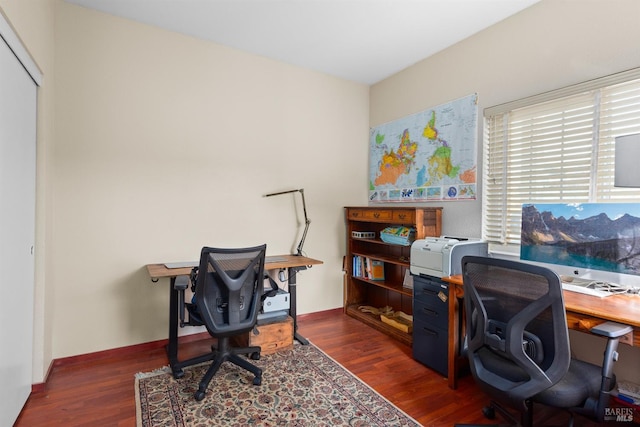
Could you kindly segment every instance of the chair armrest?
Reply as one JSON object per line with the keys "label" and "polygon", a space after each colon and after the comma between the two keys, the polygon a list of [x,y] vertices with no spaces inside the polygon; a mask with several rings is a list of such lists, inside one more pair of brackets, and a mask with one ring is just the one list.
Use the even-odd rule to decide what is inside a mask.
{"label": "chair armrest", "polygon": [[174,289],[179,291],[183,291],[187,289],[190,283],[189,276],[183,275],[179,276],[177,276],[174,285]]}
{"label": "chair armrest", "polygon": [[613,363],[618,360],[617,348],[620,337],[633,331],[631,326],[609,321],[598,325],[590,329],[591,333],[608,338],[603,358],[602,369],[602,380],[599,395],[597,399],[592,397],[588,398],[584,406],[585,408],[589,408],[599,421],[603,421],[605,409],[608,405],[610,392],[615,384],[615,378],[613,372]]}
{"label": "chair armrest", "polygon": [[598,325],[594,327],[590,330],[591,333],[609,338],[618,338],[632,331],[633,329],[631,326],[609,321]]}
{"label": "chair armrest", "polygon": [[[632,326],[621,324],[614,322],[606,322],[592,328],[590,332],[607,338],[607,343],[604,354],[602,368],[602,378],[601,394],[608,394],[614,383],[613,366],[614,362],[618,360],[618,354],[617,350],[619,339],[620,337],[633,331]],[[602,405],[603,399],[600,399],[600,405]]]}

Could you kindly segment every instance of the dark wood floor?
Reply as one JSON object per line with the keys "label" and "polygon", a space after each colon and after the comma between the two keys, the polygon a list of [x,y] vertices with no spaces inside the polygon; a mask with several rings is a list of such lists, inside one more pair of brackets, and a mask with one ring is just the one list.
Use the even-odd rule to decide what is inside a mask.
{"label": "dark wood floor", "polygon": [[[445,378],[414,360],[411,355],[411,348],[335,310],[327,312],[299,317],[299,332],[332,357],[424,426],[453,426],[455,422],[488,424],[480,411],[487,402],[486,396],[475,386],[470,376],[460,379],[458,390],[449,389]],[[153,348],[141,346],[123,351],[108,352],[88,357],[79,357],[57,363],[50,373],[45,391],[32,394],[16,423],[15,427],[50,426],[135,426],[134,373],[146,372],[168,364],[164,348],[157,345]],[[209,339],[180,344],[181,359],[207,351],[211,344]]]}

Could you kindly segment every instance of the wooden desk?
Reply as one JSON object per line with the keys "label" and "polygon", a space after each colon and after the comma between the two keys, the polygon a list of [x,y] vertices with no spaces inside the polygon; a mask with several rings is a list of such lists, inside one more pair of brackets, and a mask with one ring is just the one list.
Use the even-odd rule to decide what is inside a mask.
{"label": "wooden desk", "polygon": [[[587,332],[594,326],[607,321],[612,321],[633,326],[634,331],[630,334],[621,338],[619,342],[634,346],[640,346],[640,297],[627,295],[617,295],[601,298],[565,290],[563,292],[568,325],[570,329]],[[450,283],[449,292],[449,301],[448,381],[449,387],[453,389],[457,388],[457,378],[459,374],[459,370],[467,360],[460,356],[461,342],[465,325],[461,324],[463,317],[461,313],[461,301],[464,296],[463,280],[462,275],[456,275],[443,278],[446,282]]]}
{"label": "wooden desk", "polygon": [[[169,342],[167,348],[169,362],[172,368],[179,363],[178,356],[178,292],[175,288],[176,277],[190,274],[192,267],[176,268],[167,268],[164,263],[158,264],[148,264],[146,267],[150,276],[155,283],[161,278],[170,278],[170,308],[169,331]],[[265,262],[265,271],[280,269],[287,269],[288,283],[290,298],[290,315],[293,319],[294,333],[294,338],[303,344],[308,344],[308,341],[297,333],[296,290],[296,274],[300,271],[312,266],[322,264],[322,261],[302,256],[292,255],[278,255],[274,256],[267,256]]]}

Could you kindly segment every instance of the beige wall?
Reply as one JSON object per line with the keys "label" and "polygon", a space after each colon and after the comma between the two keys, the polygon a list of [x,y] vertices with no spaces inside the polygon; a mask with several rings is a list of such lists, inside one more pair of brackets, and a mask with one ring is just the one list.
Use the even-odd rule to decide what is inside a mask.
{"label": "beige wall", "polygon": [[54,184],[52,270],[47,283],[53,288],[53,356],[57,358],[167,338],[168,280],[152,283],[143,267],[149,263],[197,259],[202,245],[232,247],[268,243],[268,254],[292,253],[304,227],[299,195],[264,198],[264,193],[304,187],[311,224],[304,251],[326,263],[298,274],[298,311],[303,314],[342,306],[342,259],[345,243],[343,205],[366,202],[366,161],[368,126],[368,87],[65,3],[56,4],[56,143],[52,154]]}
{"label": "beige wall", "polygon": [[33,374],[35,383],[42,382],[52,359],[52,348],[53,338],[51,325],[52,311],[50,287],[45,286],[47,273],[49,266],[49,250],[51,193],[50,172],[51,167],[49,153],[53,143],[54,115],[53,105],[54,99],[54,0],[0,0],[0,10],[11,24],[43,74],[42,84],[38,90],[37,147],[37,177],[35,267],[34,344]]}
{"label": "beige wall", "polygon": [[[479,122],[478,137],[481,142],[482,112],[484,108],[640,66],[640,27],[637,23],[640,12],[640,2],[633,0],[543,0],[530,8],[373,86],[370,93],[370,125],[374,126],[476,92],[479,98]],[[443,232],[447,234],[479,237],[481,233],[481,201],[443,203]],[[640,350],[625,346],[617,370],[622,376],[640,383],[640,370],[638,366]],[[575,352],[593,361],[601,360],[600,346],[596,338],[572,334]],[[481,176],[481,147],[478,154],[479,171]],[[588,347],[600,349],[595,353],[587,352]]]}

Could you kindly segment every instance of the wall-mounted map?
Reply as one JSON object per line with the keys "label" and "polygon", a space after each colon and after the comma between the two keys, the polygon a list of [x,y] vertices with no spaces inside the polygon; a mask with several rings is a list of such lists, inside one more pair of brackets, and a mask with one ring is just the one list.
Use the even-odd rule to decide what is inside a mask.
{"label": "wall-mounted map", "polygon": [[577,203],[575,204],[524,204],[522,210],[521,249],[520,259],[577,267],[581,267],[626,274],[640,275],[640,204],[630,203]]}
{"label": "wall-mounted map", "polygon": [[372,128],[370,136],[369,190],[369,202],[412,202],[440,200],[476,199],[477,103],[477,93],[469,96]]}

